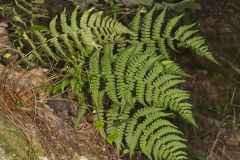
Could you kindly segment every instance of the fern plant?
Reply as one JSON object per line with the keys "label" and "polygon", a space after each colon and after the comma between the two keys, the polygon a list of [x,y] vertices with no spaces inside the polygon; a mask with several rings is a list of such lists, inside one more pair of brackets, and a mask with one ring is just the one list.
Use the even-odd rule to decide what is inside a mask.
{"label": "fern plant", "polygon": [[[79,99],[80,103],[79,115],[77,121],[78,123],[86,111],[89,100],[87,101],[88,94],[83,91],[88,89],[91,95],[94,115],[94,125],[99,133],[104,138],[110,143],[114,143],[120,154],[123,149],[128,148],[131,156],[133,155],[135,150],[139,148],[150,159],[169,159],[174,160],[187,159],[185,140],[181,137],[183,133],[172,123],[172,118],[177,116],[196,126],[191,109],[191,104],[186,101],[189,97],[189,92],[179,89],[178,85],[184,82],[182,77],[188,75],[173,61],[171,61],[168,50],[178,51],[179,48],[186,47],[195,50],[198,55],[205,57],[211,61],[216,62],[211,53],[208,49],[202,37],[194,36],[195,30],[190,29],[195,25],[188,25],[177,27],[176,24],[183,15],[175,17],[169,20],[164,28],[164,18],[166,13],[166,9],[153,21],[154,8],[141,19],[141,10],[136,14],[129,29],[117,21],[106,16],[102,16],[103,12],[93,12],[94,9],[86,10],[78,21],[77,18],[78,6],[73,12],[69,21],[66,15],[66,9],[62,12],[59,23],[56,16],[50,23],[48,32],[33,31],[40,42],[40,47],[36,47],[33,51],[40,55],[41,50],[46,52],[55,61],[63,60],[68,67],[65,78],[61,80],[56,85],[46,88],[50,92],[54,92],[63,91],[67,88],[71,88],[75,92]],[[60,22],[60,29],[56,27]],[[176,31],[172,30],[176,27]]]}

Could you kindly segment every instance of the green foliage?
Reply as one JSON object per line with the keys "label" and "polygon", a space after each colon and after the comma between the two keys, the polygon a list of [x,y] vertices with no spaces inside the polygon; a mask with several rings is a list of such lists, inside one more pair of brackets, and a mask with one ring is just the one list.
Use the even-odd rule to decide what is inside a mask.
{"label": "green foliage", "polygon": [[[93,9],[86,11],[78,21],[77,16],[77,12],[80,7],[76,7],[76,9],[72,12],[70,20],[70,24],[68,24],[66,10],[63,11],[60,17],[60,22],[61,30],[57,31],[57,16],[53,18],[49,25],[49,33],[44,34],[39,31],[33,31],[36,36],[39,40],[40,44],[44,50],[49,56],[55,60],[62,60],[66,61],[68,66],[69,64],[72,68],[67,69],[66,79],[62,80],[53,86],[46,86],[48,92],[56,93],[60,91],[64,91],[65,88],[69,87],[76,93],[78,97],[81,101],[80,105],[85,106],[85,99],[82,94],[82,90],[88,82],[83,79],[87,79],[87,77],[85,67],[87,66],[89,56],[102,48],[98,43],[121,43],[125,42],[125,38],[120,36],[125,33],[133,33],[120,23],[108,17],[103,17],[102,14],[104,12],[97,12],[90,15]],[[86,111],[87,107],[82,107],[81,106],[79,113],[78,122]],[[38,51],[36,47],[34,48],[37,50],[33,50],[33,53],[37,53],[39,60],[42,60],[41,55],[41,46]],[[49,39],[44,38],[48,35],[52,37]]]}
{"label": "green foliage", "polygon": [[190,48],[195,51],[197,55],[202,56],[210,60],[215,62],[211,52],[208,51],[208,47],[203,37],[194,35],[198,30],[192,29],[195,25],[195,24],[176,27],[177,22],[184,16],[182,15],[178,16],[170,19],[167,23],[165,27],[163,27],[164,19],[166,12],[166,7],[159,15],[153,23],[153,14],[155,7],[151,11],[144,16],[143,22],[140,21],[141,17],[141,11],[138,12],[136,16],[135,16],[131,25],[132,30],[137,34],[131,36],[133,40],[141,41],[148,47],[157,49],[159,54],[166,58],[169,58],[167,47],[173,50],[178,52],[178,48]]}
{"label": "green foliage", "polygon": [[[102,123],[106,114],[106,131],[105,135],[107,140],[115,143],[119,151],[126,147],[124,144],[125,141],[130,150],[130,154],[133,155],[138,143],[140,143],[141,151],[147,155],[151,159],[158,159],[165,158],[180,159],[186,157],[186,153],[180,150],[186,146],[181,141],[185,140],[179,137],[181,133],[167,118],[172,114],[163,112],[167,109],[178,114],[191,123],[195,124],[191,110],[191,105],[185,101],[189,96],[187,92],[173,87],[185,81],[180,79],[183,72],[171,61],[167,62],[155,54],[154,50],[148,49],[144,51],[142,43],[137,43],[115,55],[112,51],[112,46],[106,46],[102,59],[95,53],[91,56],[89,72],[93,75],[90,81],[90,89],[97,112],[102,114],[96,114],[95,123]],[[104,99],[99,102],[99,93],[106,92],[106,96],[112,101],[108,105],[102,106]],[[175,69],[169,70],[168,65],[172,65]],[[114,56],[116,56],[114,61],[110,59]],[[100,88],[100,82],[104,85]],[[101,108],[100,112],[97,110]]]}
{"label": "green foliage", "polygon": [[11,4],[0,4],[0,13],[1,17],[9,17],[7,16],[11,15],[12,11],[13,8],[12,8]]}
{"label": "green foliage", "polygon": [[39,12],[42,10],[39,8],[43,3],[44,5],[44,0],[34,0],[30,2],[28,2],[25,0],[15,0],[15,3],[19,10],[20,9],[23,13],[24,11],[25,15],[31,15],[32,18],[48,18],[48,17],[42,14],[38,13]]}
{"label": "green foliage", "polygon": [[[71,88],[77,95],[80,103],[79,116],[76,121],[77,125],[88,108],[89,103],[88,94],[91,94],[91,104],[93,105],[94,125],[100,135],[110,143],[114,143],[120,153],[123,149],[128,148],[131,156],[133,155],[135,150],[139,148],[150,159],[169,159],[174,160],[183,159],[187,159],[187,155],[184,150],[186,147],[181,131],[171,122],[172,117],[177,116],[196,126],[191,109],[191,105],[186,101],[189,97],[189,93],[179,88],[180,83],[185,82],[182,77],[187,75],[175,62],[170,60],[169,50],[180,52],[180,48],[191,48],[199,55],[205,57],[211,61],[215,62],[211,52],[209,52],[203,38],[199,36],[194,36],[195,30],[191,29],[195,24],[177,27],[177,23],[183,15],[178,16],[171,19],[166,23],[164,19],[167,9],[165,8],[155,20],[154,16],[154,8],[142,18],[141,9],[135,16],[129,29],[117,21],[106,16],[102,16],[103,12],[93,12],[93,9],[85,11],[79,19],[77,17],[78,6],[72,13],[70,18],[67,18],[65,9],[62,13],[59,22],[57,16],[51,21],[47,32],[35,31],[34,32],[39,41],[40,47],[35,47],[35,51],[41,59],[42,51],[49,55],[53,61],[64,61],[66,66],[65,75],[56,85],[45,87],[48,91],[53,93],[62,92],[67,88]],[[89,93],[84,92],[87,89]]]}
{"label": "green foliage", "polygon": [[16,30],[17,29],[19,33],[21,29],[23,32],[30,29],[30,27],[34,21],[35,19],[40,18],[45,18],[43,19],[50,18],[41,12],[45,11],[42,8],[41,10],[41,5],[45,4],[44,3],[44,0],[37,0],[29,2],[25,0],[15,0],[14,3],[15,4],[11,4],[12,8],[11,19],[12,17],[12,23]]}
{"label": "green foliage", "polygon": [[[24,50],[26,46],[27,42],[31,48],[35,50],[36,47],[33,41],[32,36],[32,35],[28,33],[34,30],[48,30],[47,26],[32,24],[38,19],[49,19],[49,17],[44,14],[44,10],[40,7],[44,4],[44,0],[35,0],[30,2],[26,0],[15,0],[13,1],[8,1],[3,4],[0,4],[0,14],[5,18],[9,20],[11,25],[10,32],[9,37],[10,35],[10,39],[15,39],[13,46],[19,49],[19,53],[21,53],[20,49],[21,50]],[[29,56],[25,55],[20,55],[22,56],[26,56],[25,60],[27,61],[33,59],[37,57],[40,58],[36,52],[35,52]]]}
{"label": "green foliage", "polygon": [[[71,16],[70,25],[68,24],[66,14],[66,10],[63,11],[60,18],[61,31],[57,31],[56,23],[58,16],[54,17],[49,26],[50,29],[51,39],[47,40],[39,31],[34,31],[35,35],[37,36],[46,52],[54,59],[74,60],[83,56],[88,56],[94,48],[99,49],[102,47],[98,43],[118,42],[118,43],[126,41],[121,36],[121,34],[126,33],[130,33],[132,32],[120,23],[108,17],[102,17],[102,11],[91,14],[93,8],[85,12],[82,16],[78,25],[77,12],[79,7],[76,7]],[[51,46],[55,47],[53,52]]]}

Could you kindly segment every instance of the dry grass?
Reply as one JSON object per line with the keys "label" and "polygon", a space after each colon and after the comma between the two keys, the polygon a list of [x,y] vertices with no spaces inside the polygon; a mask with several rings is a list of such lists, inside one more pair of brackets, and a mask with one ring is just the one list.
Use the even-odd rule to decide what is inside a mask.
{"label": "dry grass", "polygon": [[[43,75],[39,74],[38,70],[26,72],[26,71],[19,72],[9,68],[2,67],[2,71],[0,67],[1,78],[0,89],[3,92],[0,92],[0,110],[26,137],[29,142],[29,159],[36,159],[36,156],[31,145],[32,137],[36,137],[42,145],[47,156],[50,159],[64,160],[69,159],[73,160],[76,159],[83,159],[84,157],[95,160],[100,159],[104,160],[111,159],[116,159],[116,155],[113,150],[104,140],[99,137],[91,125],[86,123],[80,130],[76,130],[71,127],[59,117],[54,114],[51,109],[46,108],[39,98],[43,98],[38,94],[40,93],[34,86],[44,79]],[[21,84],[25,84],[25,86],[21,86]]]}

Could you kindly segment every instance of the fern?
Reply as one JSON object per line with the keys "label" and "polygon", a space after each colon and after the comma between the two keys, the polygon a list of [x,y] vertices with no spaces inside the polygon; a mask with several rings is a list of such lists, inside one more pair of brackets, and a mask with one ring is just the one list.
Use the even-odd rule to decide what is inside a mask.
{"label": "fern", "polygon": [[[180,70],[178,66],[174,65],[171,70],[166,66],[174,62],[170,61],[166,62],[156,55],[154,50],[151,49],[143,50],[143,45],[139,44],[133,44],[117,55],[113,55],[113,50],[111,46],[107,46],[101,60],[96,61],[97,66],[102,66],[97,75],[93,75],[92,79],[94,82],[96,78],[103,80],[105,86],[104,89],[110,99],[112,104],[109,106],[104,107],[103,114],[101,113],[101,119],[104,119],[104,113],[107,118],[106,133],[107,141],[115,143],[119,151],[126,147],[123,143],[125,140],[132,156],[138,144],[140,144],[141,149],[151,160],[153,158],[158,159],[162,158],[166,159],[170,157],[173,159],[178,159],[178,157],[186,158],[186,154],[182,149],[187,147],[181,142],[185,140],[179,137],[182,133],[166,118],[172,114],[163,112],[168,108],[168,109],[176,113],[189,122],[195,125],[195,122],[191,110],[191,105],[185,101],[190,96],[187,92],[173,87],[180,83],[185,82],[179,78],[185,73]],[[100,92],[99,87],[91,87],[91,92],[96,93]],[[113,60],[113,56],[117,56],[115,61]],[[92,71],[90,62],[90,72],[97,72]],[[137,109],[140,103],[141,109]]]}
{"label": "fern", "polygon": [[44,35],[38,31],[34,31],[44,49],[50,56],[56,60],[62,59],[67,60],[70,58],[74,58],[75,56],[79,56],[79,51],[81,56],[89,56],[89,54],[86,50],[86,48],[93,48],[100,49],[101,47],[98,43],[114,42],[115,43],[120,42],[124,42],[124,38],[120,36],[125,33],[128,34],[134,34],[120,23],[108,17],[102,17],[102,11],[90,14],[93,10],[93,8],[85,11],[80,19],[80,23],[78,24],[77,14],[79,6],[75,9],[72,13],[69,26],[67,19],[66,10],[61,13],[60,19],[61,31],[56,29],[58,17],[53,18],[49,25],[51,38],[47,40],[44,37],[48,36],[45,33]]}
{"label": "fern", "polygon": [[[80,19],[77,19],[78,8],[77,6],[70,16],[70,25],[67,16],[66,10],[62,11],[59,21],[57,16],[50,21],[49,32],[44,32],[34,31],[35,35],[39,39],[40,49],[44,49],[54,61],[63,60],[69,67],[64,78],[54,86],[47,87],[49,92],[62,92],[69,87],[75,92],[79,99],[80,104],[78,117],[75,124],[79,123],[81,118],[87,110],[89,105],[86,100],[89,97],[83,91],[87,89],[91,97],[91,104],[93,105],[94,125],[100,135],[110,143],[114,143],[120,155],[123,149],[128,148],[132,157],[136,149],[140,149],[149,159],[169,159],[174,160],[187,159],[185,139],[181,138],[183,133],[170,121],[173,114],[190,123],[196,126],[191,108],[191,104],[186,101],[190,96],[188,92],[179,88],[179,84],[184,83],[183,77],[188,75],[175,62],[170,60],[168,49],[176,51],[180,48],[185,47],[195,50],[198,55],[205,57],[211,61],[216,62],[212,55],[209,51],[203,38],[199,36],[195,36],[196,31],[192,29],[195,24],[177,27],[177,22],[184,16],[182,15],[170,19],[166,24],[164,21],[167,9],[166,7],[154,21],[153,16],[155,7],[142,18],[141,11],[138,11],[130,26],[130,30],[117,21],[106,16],[104,16],[102,11],[94,12],[94,8],[88,10],[83,13]],[[60,30],[56,27],[60,22]],[[37,50],[37,46],[33,47]]]}
{"label": "fern", "polygon": [[15,0],[15,3],[18,8],[22,11],[26,13],[27,15],[31,15],[34,18],[49,18],[48,16],[38,13],[38,12],[42,11],[39,8],[39,6],[43,4],[44,2],[39,3],[32,1],[34,2],[28,2],[25,0]]}
{"label": "fern", "polygon": [[180,26],[181,27],[176,26],[177,22],[184,16],[182,15],[173,18],[168,21],[165,27],[163,26],[166,13],[166,7],[153,22],[153,16],[154,8],[143,18],[143,22],[140,21],[141,17],[140,10],[136,15],[133,20],[131,27],[135,34],[131,38],[139,40],[148,46],[157,49],[159,54],[166,58],[169,58],[167,47],[171,49],[178,52],[178,48],[184,47],[186,48],[190,48],[195,51],[197,55],[204,57],[213,62],[217,63],[213,57],[211,52],[209,51],[205,41],[203,37],[199,36],[196,37],[195,34],[198,30],[190,30],[195,24]]}

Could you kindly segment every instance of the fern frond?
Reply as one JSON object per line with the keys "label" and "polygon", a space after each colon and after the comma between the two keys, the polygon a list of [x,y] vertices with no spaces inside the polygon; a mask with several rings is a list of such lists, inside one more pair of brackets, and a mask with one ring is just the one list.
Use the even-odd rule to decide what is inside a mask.
{"label": "fern frond", "polygon": [[140,29],[141,14],[141,10],[138,10],[137,14],[135,15],[131,24],[130,25],[131,30],[136,34],[134,34],[130,35],[130,38],[134,41],[138,41],[139,40],[139,36],[137,35],[140,33],[138,33]]}
{"label": "fern frond", "polygon": [[47,42],[47,39],[38,31],[34,31],[35,36],[36,35],[40,42],[42,46],[45,50],[53,59],[57,60],[60,58],[52,51]]}
{"label": "fern frond", "polygon": [[71,29],[74,31],[78,31],[79,29],[77,22],[77,18],[78,10],[80,6],[77,6],[72,13],[70,21],[71,21]]}
{"label": "fern frond", "polygon": [[83,95],[81,91],[81,93],[77,92],[79,90],[80,92],[80,90],[79,86],[81,85],[76,85],[75,90],[75,92],[78,98],[79,104],[78,113],[77,117],[74,122],[74,128],[77,128],[78,127],[80,122],[84,116],[88,108],[88,107],[85,101],[85,97]]}
{"label": "fern frond", "polygon": [[164,23],[164,20],[167,8],[165,7],[163,11],[161,13],[157,18],[154,23],[153,30],[153,34],[152,38],[156,40],[160,37],[163,23]]}
{"label": "fern frond", "polygon": [[190,76],[186,73],[185,73],[181,67],[172,61],[166,60],[164,61],[162,61],[162,63],[164,67],[164,72],[165,74],[169,74],[183,76]]}
{"label": "fern frond", "polygon": [[[125,147],[125,140],[132,156],[138,144],[139,144],[142,151],[145,154],[151,159],[154,157],[158,159],[163,158],[177,159],[187,157],[184,150],[186,147],[183,143],[184,139],[181,138],[182,133],[167,119],[172,114],[163,112],[166,108],[176,113],[184,119],[195,124],[191,110],[191,105],[184,101],[189,97],[188,93],[174,87],[178,84],[184,82],[181,77],[184,73],[178,66],[171,61],[167,60],[162,60],[161,57],[156,55],[154,49],[148,47],[144,52],[142,43],[134,43],[118,54],[113,54],[114,48],[113,44],[107,44],[102,52],[98,52],[92,53],[89,61],[90,89],[94,105],[94,124],[99,133],[110,143],[114,143],[120,153]],[[70,82],[76,89],[82,90],[78,83],[74,83]],[[109,99],[109,104],[103,105],[104,98]],[[100,83],[102,84],[101,90]]]}
{"label": "fern frond", "polygon": [[38,59],[39,60],[43,63],[44,63],[44,62],[40,54],[39,55],[39,51],[38,53],[36,49],[37,49],[37,48],[32,39],[24,32],[23,34],[23,38],[29,43],[33,50],[32,51],[32,55],[28,55],[30,56],[34,56],[33,57]]}
{"label": "fern frond", "polygon": [[[159,159],[163,158],[166,159],[170,158],[171,155],[171,159],[176,160],[180,159],[179,158],[178,156],[184,156],[182,155],[186,156],[187,155],[186,152],[182,151],[177,151],[176,153],[172,152],[170,152],[165,148],[164,144],[171,143],[169,142],[176,141],[180,142],[182,141],[186,141],[186,140],[177,135],[173,134],[174,135],[168,135],[164,136],[158,140],[154,146],[153,153],[155,159]],[[170,155],[167,154],[171,153]]]}
{"label": "fern frond", "polygon": [[32,14],[32,10],[30,9],[25,8],[27,7],[32,7],[32,5],[28,3],[24,0],[20,1],[26,5],[26,7],[25,6],[20,4],[18,1],[19,0],[15,0],[15,3],[17,7],[18,7],[23,11],[30,15]]}
{"label": "fern frond", "polygon": [[[195,30],[189,30],[196,25],[195,24],[180,26],[179,28],[177,25],[178,21],[184,16],[182,15],[177,16],[170,19],[165,27],[163,27],[166,12],[166,7],[155,20],[153,23],[153,14],[154,8],[146,14],[143,20],[143,24],[140,24],[141,19],[140,10],[135,17],[132,24],[132,28],[137,35],[131,37],[133,43],[137,40],[145,43],[147,47],[150,47],[158,51],[158,54],[162,55],[165,59],[169,59],[168,47],[174,51],[178,52],[178,48],[184,47],[189,48],[195,51],[197,55],[202,56],[206,58],[211,61],[216,62],[213,57],[211,51],[210,53],[206,47],[205,41],[201,40],[196,40],[197,38],[193,35],[199,31]],[[176,28],[176,32],[175,29],[173,29]]]}
{"label": "fern frond", "polygon": [[[121,34],[133,34],[128,28],[124,26],[119,22],[111,18],[102,15],[102,11],[91,14],[93,12],[93,8],[88,10],[84,12],[81,18],[79,23],[77,23],[77,14],[79,6],[74,9],[71,15],[70,22],[72,24],[68,25],[66,9],[64,9],[60,16],[61,31],[57,31],[57,16],[53,18],[49,25],[50,31],[50,39],[43,38],[46,36],[41,33],[36,31],[36,35],[40,42],[43,47],[49,55],[56,59],[58,58],[54,52],[58,53],[66,59],[69,60],[72,58],[78,57],[83,55],[86,56],[90,56],[86,48],[96,48],[98,51],[101,47],[101,45],[110,42],[114,43],[117,42],[124,42],[125,38]],[[53,45],[55,51],[51,50]],[[50,42],[49,44],[46,42]],[[80,55],[77,54],[80,53]]]}
{"label": "fern frond", "polygon": [[[141,30],[141,41],[146,42],[150,40],[151,40],[151,33],[152,19],[153,13],[155,9],[154,7],[152,10],[145,15],[143,23]],[[147,44],[151,45],[148,43],[147,43]]]}
{"label": "fern frond", "polygon": [[123,106],[126,104],[126,100],[125,96],[126,92],[125,92],[127,88],[126,88],[124,76],[125,71],[128,63],[127,63],[132,53],[133,55],[135,50],[136,52],[136,46],[133,46],[121,53],[116,62],[115,70],[114,74],[116,75],[116,82],[117,86],[116,87],[118,94],[119,99],[120,99]]}
{"label": "fern frond", "polygon": [[132,92],[134,88],[134,85],[136,81],[136,74],[138,70],[139,65],[140,65],[151,55],[145,54],[143,55],[138,55],[129,62],[130,66],[129,64],[127,71],[126,72],[126,82],[130,91]]}
{"label": "fern frond", "polygon": [[[165,117],[169,115],[153,108],[154,109],[149,108],[145,108],[136,112],[133,116],[133,120],[127,125],[126,141],[128,144],[130,150],[130,154],[132,155],[136,146],[138,141],[140,141],[140,146],[142,151],[151,159],[152,159],[152,152],[154,156],[155,155],[162,155],[158,158],[155,157],[155,159],[167,158],[170,153],[174,156],[173,159],[177,159],[177,154],[179,149],[183,149],[187,147],[180,141],[185,141],[184,139],[177,135],[182,135],[182,131],[181,133],[172,123],[168,121],[163,119]],[[169,145],[169,147],[164,147],[166,148],[160,147],[158,149],[158,145],[161,146],[165,146]],[[168,150],[169,148],[174,148],[171,153]],[[143,122],[139,119],[143,119],[144,118]]]}
{"label": "fern frond", "polygon": [[100,91],[100,93],[98,90],[98,94],[94,95],[96,99],[94,99],[95,103],[95,107],[94,110],[95,108],[94,120],[94,124],[97,130],[102,137],[105,138],[107,137],[106,133],[104,129],[104,106],[103,102],[104,100],[104,96],[105,92],[104,91]]}
{"label": "fern frond", "polygon": [[165,38],[171,37],[171,34],[173,29],[176,25],[179,20],[184,16],[182,15],[175,17],[169,20],[166,27],[165,28],[165,29],[163,34]]}
{"label": "fern frond", "polygon": [[98,106],[98,94],[100,86],[100,75],[99,68],[100,70],[99,63],[99,53],[93,53],[93,54],[90,58],[89,67],[89,71],[91,75],[90,84],[90,89],[93,101],[94,101],[96,106]]}
{"label": "fern frond", "polygon": [[179,20],[184,16],[182,15],[175,17],[169,20],[169,22],[168,22],[163,34],[163,36],[167,41],[168,45],[172,50],[177,51],[174,45],[173,39],[171,34],[173,29],[176,25]]}
{"label": "fern frond", "polygon": [[44,10],[40,8],[42,7],[38,7],[43,4],[43,2],[39,3],[36,3],[31,1],[29,2],[25,0],[15,0],[15,3],[17,7],[20,10],[18,11],[23,11],[26,15],[36,18],[50,18],[47,15],[41,14],[41,11]]}
{"label": "fern frond", "polygon": [[51,40],[50,38],[50,41],[53,45],[54,46],[56,51],[58,52],[66,58],[68,58],[68,56],[66,55],[64,50],[59,42],[58,38],[59,36],[59,34],[57,30],[56,29],[56,24],[57,16],[53,18],[50,23],[49,26],[52,38]]}
{"label": "fern frond", "polygon": [[122,151],[124,147],[124,140],[123,140],[125,133],[126,123],[120,123],[122,124],[118,125],[116,132],[117,130],[117,136],[114,140],[115,145],[116,143],[116,147],[118,151],[118,152]]}
{"label": "fern frond", "polygon": [[62,81],[61,84],[61,91],[63,92],[64,91],[66,87],[70,86],[70,80],[68,79],[66,79]]}
{"label": "fern frond", "polygon": [[149,69],[149,67],[150,67],[160,58],[158,57],[153,57],[155,58],[151,58],[144,63],[139,69],[136,75],[137,84],[136,85],[136,97],[139,102],[144,105],[146,105],[145,102],[144,98],[145,88],[145,82],[143,80],[146,74]]}
{"label": "fern frond", "polygon": [[115,75],[113,74],[111,61],[113,48],[113,45],[110,45],[110,44],[106,46],[104,51],[105,53],[101,60],[101,65],[102,73],[105,79],[107,80],[106,85],[106,91],[109,96],[114,103],[119,104],[120,104],[120,102],[118,98],[115,83]]}
{"label": "fern frond", "polygon": [[166,45],[166,39],[164,38],[159,38],[158,44],[159,46],[160,56],[161,54],[164,58],[169,59],[169,57]]}
{"label": "fern frond", "polygon": [[71,17],[70,21],[71,19],[71,32],[69,33],[70,35],[73,39],[76,44],[77,47],[85,56],[87,52],[83,46],[82,42],[81,42],[79,33],[78,33],[80,29],[79,28],[77,22],[77,15],[79,7],[80,6],[77,6],[72,13]]}
{"label": "fern frond", "polygon": [[[156,118],[156,119],[162,117],[167,116],[168,114],[161,112],[159,112],[159,110],[155,108],[143,108],[139,110],[133,115],[131,122],[128,123],[126,130],[126,141],[130,150],[130,155],[133,155],[134,151],[135,148],[138,142],[139,138],[140,137],[142,132],[151,121],[150,122],[148,121],[144,122],[147,124],[141,123],[140,122],[140,126],[137,127],[137,130],[139,131],[135,131],[136,126],[138,123],[138,119],[141,117],[145,117],[149,115],[153,114],[157,112],[158,114]],[[152,117],[153,121],[155,118],[156,117]]]}
{"label": "fern frond", "polygon": [[196,25],[194,22],[193,24],[189,25],[180,26],[176,31],[175,34],[174,39],[178,39],[187,31]]}

